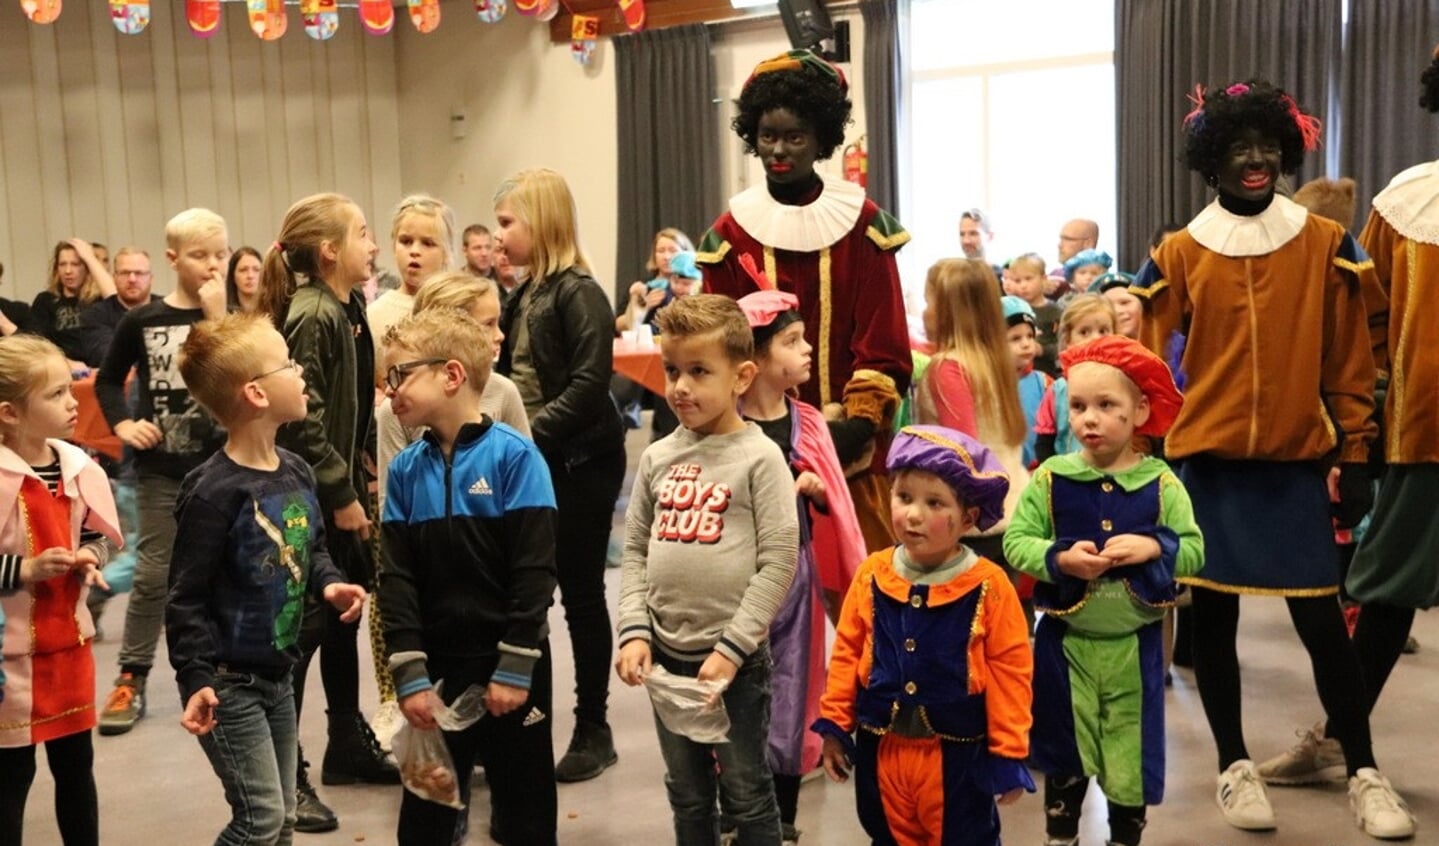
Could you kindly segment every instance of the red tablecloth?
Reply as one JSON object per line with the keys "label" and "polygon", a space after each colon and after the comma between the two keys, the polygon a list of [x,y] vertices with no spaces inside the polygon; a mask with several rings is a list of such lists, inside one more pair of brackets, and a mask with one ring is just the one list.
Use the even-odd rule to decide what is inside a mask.
{"label": "red tablecloth", "polygon": [[93,374],[82,379],[75,380],[72,384],[72,391],[79,404],[77,425],[71,440],[80,445],[107,454],[118,461],[122,455],[122,444],[119,438],[115,436],[105,419],[95,395],[95,378]]}
{"label": "red tablecloth", "polygon": [[665,376],[658,346],[641,347],[621,339],[615,339],[613,350],[613,371],[643,385],[647,390],[663,397],[665,391]]}

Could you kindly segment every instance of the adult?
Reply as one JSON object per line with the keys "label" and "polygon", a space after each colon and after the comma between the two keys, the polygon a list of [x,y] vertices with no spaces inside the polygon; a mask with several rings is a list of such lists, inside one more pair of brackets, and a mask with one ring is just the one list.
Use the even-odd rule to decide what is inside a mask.
{"label": "adult", "polygon": [[[0,336],[9,336],[19,332],[36,332],[36,327],[32,315],[30,306],[22,302],[0,297]],[[0,280],[3,280],[4,270],[4,265],[0,262]]]}
{"label": "adult", "polygon": [[964,257],[974,259],[985,259],[985,245],[994,238],[988,219],[979,208],[971,208],[962,212],[959,224],[959,232],[960,244]]}
{"label": "adult", "polygon": [[[687,296],[696,290],[701,275],[695,262],[692,242],[686,234],[677,228],[667,227],[658,231],[654,237],[650,256],[645,268],[651,279],[634,281],[617,304],[616,331],[624,332],[644,326],[653,328],[658,312],[676,298]],[[628,428],[639,428],[642,404],[653,407],[652,440],[658,440],[674,431],[679,421],[662,396],[651,395],[643,386],[616,373],[611,380],[611,392]]]}
{"label": "adult", "polygon": [[[1439,276],[1439,216],[1432,205],[1439,196],[1439,162],[1427,162],[1401,171],[1375,198],[1359,241],[1374,261],[1376,288],[1365,290],[1377,370],[1390,376],[1382,404],[1381,440],[1372,456],[1384,465],[1371,522],[1360,540],[1345,584],[1351,598],[1362,605],[1354,631],[1354,642],[1363,672],[1367,707],[1371,712],[1407,640],[1416,610],[1439,606],[1439,572],[1433,565],[1439,542],[1433,519],[1433,502],[1439,488],[1439,411],[1430,400],[1439,362],[1428,341],[1439,327],[1439,317],[1423,293],[1426,284]],[[1336,760],[1342,763],[1342,750],[1326,727],[1319,725],[1303,734],[1300,744],[1284,757],[1262,765],[1296,783],[1318,782]],[[1422,76],[1421,107],[1439,113],[1439,50]]]}
{"label": "adult", "polygon": [[849,485],[869,550],[892,546],[884,461],[893,414],[910,383],[912,361],[895,251],[911,238],[895,219],[868,199],[861,187],[841,180],[825,181],[814,170],[815,162],[829,158],[842,142],[852,106],[843,72],[808,50],[794,50],[759,63],[743,87],[731,127],[764,165],[766,180],[730,198],[728,208],[702,240],[696,257],[704,273],[704,290],[737,298],[761,289],[775,288],[798,296],[806,340],[814,349],[815,376],[799,388],[801,399],[836,417],[830,427],[841,462],[853,470]]}
{"label": "adult", "polygon": [[93,368],[98,368],[103,361],[121,317],[127,312],[139,306],[162,298],[152,293],[153,276],[150,256],[142,248],[124,245],[115,255],[115,293],[87,307],[81,314],[81,323],[84,330],[84,363]]}
{"label": "adult", "polygon": [[1099,237],[1099,227],[1096,221],[1080,218],[1076,218],[1068,221],[1062,226],[1058,236],[1057,255],[1058,263],[1049,273],[1045,294],[1054,300],[1068,292],[1064,268],[1065,263],[1075,255],[1086,249],[1096,249]]}
{"label": "adult", "polygon": [[465,257],[465,270],[472,275],[496,280],[492,234],[486,226],[476,223],[468,226],[462,231],[463,249]]}
{"label": "adult", "polygon": [[263,264],[263,257],[257,249],[249,246],[241,246],[232,253],[228,265],[225,284],[227,304],[231,311],[249,312],[258,310],[260,306],[260,281]]}
{"label": "adult", "polygon": [[[1302,113],[1290,95],[1259,79],[1200,92],[1197,106],[1184,120],[1186,163],[1218,191],[1218,199],[1156,248],[1136,279],[1134,290],[1149,306],[1141,331],[1147,345],[1162,355],[1176,357],[1187,400],[1165,443],[1166,455],[1177,463],[1206,540],[1206,565],[1198,576],[1182,579],[1194,590],[1193,658],[1201,699],[1218,751],[1217,803],[1226,821],[1239,829],[1275,829],[1273,806],[1244,742],[1237,642],[1240,595],[1282,596],[1309,656],[1319,696],[1346,759],[1351,806],[1360,825],[1373,836],[1396,837],[1412,835],[1413,821],[1387,780],[1376,770],[1359,661],[1336,599],[1339,575],[1333,525],[1352,526],[1365,514],[1373,496],[1364,461],[1376,431],[1371,418],[1375,376],[1358,273],[1370,265],[1341,226],[1275,193],[1280,174],[1295,171],[1319,138],[1318,120]],[[1331,461],[1341,468],[1333,510],[1325,478]],[[1273,321],[1282,321],[1285,332],[1268,331]]]}
{"label": "adult", "polygon": [[81,314],[86,307],[116,292],[113,278],[97,258],[90,243],[78,238],[56,243],[52,253],[47,289],[36,295],[32,303],[32,315],[39,332],[61,348],[75,372],[87,370],[85,342],[86,332],[81,323]]}

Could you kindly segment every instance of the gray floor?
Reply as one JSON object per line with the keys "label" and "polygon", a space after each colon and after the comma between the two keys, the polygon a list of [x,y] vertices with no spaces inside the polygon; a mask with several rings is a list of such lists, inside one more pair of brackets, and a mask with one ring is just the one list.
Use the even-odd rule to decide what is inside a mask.
{"label": "gray floor", "polygon": [[[229,815],[220,788],[197,743],[178,724],[181,707],[162,648],[160,663],[151,682],[150,714],[128,735],[95,739],[103,843],[107,846],[210,843]],[[1213,804],[1215,757],[1191,674],[1177,670],[1169,702],[1167,803],[1152,809],[1144,843],[1168,846],[1247,844],[1281,846],[1353,846],[1375,842],[1354,827],[1343,785],[1271,790],[1280,828],[1269,834],[1240,833],[1224,824]],[[573,844],[663,844],[673,840],[648,701],[643,692],[613,682],[611,702],[620,764],[595,781],[559,787],[560,840]],[[1420,614],[1414,632],[1424,647],[1418,654],[1403,657],[1373,718],[1378,760],[1421,821],[1417,843],[1439,843],[1439,765],[1433,751],[1439,732],[1433,722],[1439,691],[1439,616]],[[1252,753],[1261,759],[1289,747],[1295,730],[1320,714],[1307,661],[1279,599],[1245,599],[1241,632],[1248,736]],[[340,830],[326,835],[296,835],[296,842],[308,846],[392,842],[401,788],[321,788],[321,794],[342,818]],[[819,779],[804,785],[798,823],[807,844],[865,844],[854,814],[851,788]],[[59,844],[50,777],[41,763],[26,817],[29,844]],[[568,687],[570,648],[561,614],[553,615],[557,682],[555,736],[561,751],[570,734],[572,697]],[[1032,794],[1002,812],[1007,843],[1037,846],[1044,841],[1041,798]],[[324,746],[323,692],[313,671],[307,692],[308,709],[301,722],[302,740],[317,760]],[[98,697],[106,695],[114,670],[123,601],[107,610],[104,625],[117,635],[96,645]],[[1106,832],[1102,799],[1091,792],[1083,830],[1084,846],[1102,846]],[[469,843],[486,844],[487,805],[479,792]],[[618,591],[619,571],[610,570],[608,579],[612,603]],[[367,683],[361,697],[371,713],[376,693]],[[632,439],[632,465],[643,442]],[[361,668],[369,666],[366,647]]]}

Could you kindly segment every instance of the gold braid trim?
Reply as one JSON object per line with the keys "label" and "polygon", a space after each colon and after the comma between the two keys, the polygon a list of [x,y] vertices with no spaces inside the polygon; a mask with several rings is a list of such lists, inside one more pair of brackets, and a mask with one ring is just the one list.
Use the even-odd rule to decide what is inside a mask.
{"label": "gold braid trim", "polygon": [[831,335],[833,319],[832,286],[832,266],[830,249],[826,247],[820,250],[818,259],[820,322],[818,338],[820,344],[819,365],[819,380],[821,407],[832,401],[832,392],[830,378],[830,365]]}
{"label": "gold braid trim", "polygon": [[695,253],[695,260],[697,264],[719,264],[730,251],[732,246],[729,241],[722,241],[717,249],[713,251],[699,252]]}
{"label": "gold braid trim", "polygon": [[1147,287],[1131,286],[1128,289],[1131,294],[1146,300],[1150,299],[1156,294],[1168,287],[1167,281],[1160,279]]}
{"label": "gold braid trim", "polygon": [[67,718],[94,708],[94,703],[86,703],[71,708],[59,713],[35,720],[25,720],[0,723],[0,731],[14,731],[44,724]]}
{"label": "gold braid trim", "polygon": [[891,235],[886,235],[873,225],[866,228],[866,237],[882,250],[889,251],[897,248],[907,243],[912,239],[909,232],[903,229]]}
{"label": "gold braid trim", "polygon": [[1336,256],[1332,261],[1335,266],[1341,269],[1357,274],[1366,270],[1373,269],[1374,264],[1371,258],[1357,263],[1338,256]]}
{"label": "gold braid trim", "polygon": [[1338,595],[1338,586],[1315,588],[1268,588],[1230,585],[1195,577],[1184,577],[1176,580],[1183,584],[1206,588],[1222,593],[1267,596],[1296,597],[1315,597]]}

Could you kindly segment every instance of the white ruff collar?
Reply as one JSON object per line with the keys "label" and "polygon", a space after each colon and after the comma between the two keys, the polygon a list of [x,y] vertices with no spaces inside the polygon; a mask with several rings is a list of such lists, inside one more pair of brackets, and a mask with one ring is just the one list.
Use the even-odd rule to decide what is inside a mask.
{"label": "white ruff collar", "polygon": [[1394,177],[1386,188],[1373,199],[1372,206],[1399,234],[1410,240],[1439,246],[1439,162],[1429,162],[1408,168]]}
{"label": "white ruff collar", "polygon": [[820,197],[806,205],[796,206],[781,204],[771,196],[764,181],[730,198],[729,209],[738,224],[751,236],[763,245],[798,252],[813,252],[830,246],[839,241],[852,230],[859,217],[866,196],[863,188],[846,181],[823,182]]}
{"label": "white ruff collar", "polygon": [[1211,251],[1230,257],[1242,257],[1264,255],[1274,252],[1297,236],[1304,227],[1308,212],[1306,208],[1281,195],[1275,195],[1268,208],[1256,216],[1236,215],[1223,208],[1216,198],[1188,224],[1187,229],[1197,242]]}

